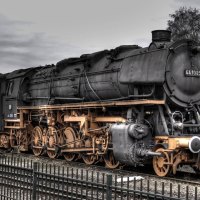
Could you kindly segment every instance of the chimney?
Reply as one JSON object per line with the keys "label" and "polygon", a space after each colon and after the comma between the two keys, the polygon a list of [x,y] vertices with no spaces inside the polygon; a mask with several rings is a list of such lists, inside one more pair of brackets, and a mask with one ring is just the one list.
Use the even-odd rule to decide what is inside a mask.
{"label": "chimney", "polygon": [[152,42],[170,42],[171,40],[171,31],[165,30],[155,30],[153,31],[152,32]]}

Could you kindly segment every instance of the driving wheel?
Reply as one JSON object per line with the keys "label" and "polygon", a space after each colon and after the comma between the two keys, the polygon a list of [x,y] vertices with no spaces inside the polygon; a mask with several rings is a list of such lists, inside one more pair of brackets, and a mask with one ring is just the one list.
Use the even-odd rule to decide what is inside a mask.
{"label": "driving wheel", "polygon": [[33,129],[32,140],[31,138],[32,142],[31,140],[32,146],[32,150],[35,156],[37,156],[41,155],[43,151],[42,137],[43,129],[42,131],[41,127],[37,126]]}
{"label": "driving wheel", "polygon": [[54,127],[49,127],[47,133],[47,155],[51,158],[56,158],[58,155],[58,138],[57,129]]}
{"label": "driving wheel", "polygon": [[[73,128],[69,127],[67,127],[64,131],[63,137],[64,145],[66,145],[66,149],[73,149],[75,146],[75,142],[76,138],[75,131],[74,132]],[[75,153],[68,152],[64,152],[64,148],[62,153],[65,159],[65,160],[70,161],[74,160],[76,155]]]}
{"label": "driving wheel", "polygon": [[116,160],[114,156],[113,151],[108,151],[106,155],[104,155],[104,159],[106,166],[107,167],[111,169],[114,169],[118,167],[120,163],[118,163],[120,162]]}
{"label": "driving wheel", "polygon": [[83,156],[82,154],[82,158],[85,163],[85,164],[90,165],[94,164],[94,163],[96,160],[96,156],[94,155],[88,155],[84,154]]}

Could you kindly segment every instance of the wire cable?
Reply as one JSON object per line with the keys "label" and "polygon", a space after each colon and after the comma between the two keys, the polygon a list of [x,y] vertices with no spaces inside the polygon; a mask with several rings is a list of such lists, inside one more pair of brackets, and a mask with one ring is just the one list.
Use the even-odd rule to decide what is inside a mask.
{"label": "wire cable", "polygon": [[101,99],[96,93],[92,87],[89,81],[85,70],[84,69],[84,73],[89,87],[92,91],[94,94],[98,99],[99,100],[101,101]]}

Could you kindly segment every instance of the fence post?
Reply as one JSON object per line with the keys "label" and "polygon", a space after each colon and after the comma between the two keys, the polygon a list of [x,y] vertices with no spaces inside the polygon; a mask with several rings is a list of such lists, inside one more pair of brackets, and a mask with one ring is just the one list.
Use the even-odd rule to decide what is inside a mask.
{"label": "fence post", "polygon": [[108,174],[107,177],[106,192],[106,200],[111,200],[112,198],[112,175],[110,174]]}
{"label": "fence post", "polygon": [[33,164],[33,181],[32,196],[32,200],[36,200],[36,196],[37,182],[37,173],[36,173],[38,169],[38,164],[39,163],[35,162]]}

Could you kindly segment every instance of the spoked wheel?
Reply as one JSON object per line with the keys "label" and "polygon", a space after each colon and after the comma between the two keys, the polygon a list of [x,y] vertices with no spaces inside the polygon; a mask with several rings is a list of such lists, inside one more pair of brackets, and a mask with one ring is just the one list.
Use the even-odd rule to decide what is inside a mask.
{"label": "spoked wheel", "polygon": [[[75,146],[76,135],[74,130],[71,127],[67,127],[64,131],[63,137],[64,145],[66,145],[66,149],[73,149]],[[71,161],[75,159],[76,154],[69,152],[62,152],[63,156],[64,156],[65,160],[70,161]]]}
{"label": "spoked wheel", "polygon": [[47,133],[47,155],[51,158],[56,158],[58,155],[58,151],[57,147],[58,143],[58,138],[57,129],[54,127],[49,127]]}
{"label": "spoked wheel", "polygon": [[30,138],[27,132],[28,131],[19,131],[18,135],[19,141],[19,150],[22,151],[27,151],[28,150],[28,146],[30,142]]}
{"label": "spoked wheel", "polygon": [[171,170],[170,161],[169,154],[166,152],[165,152],[163,148],[160,148],[155,151],[163,154],[161,155],[163,156],[154,156],[153,161],[153,166],[155,173],[159,176],[163,177],[169,174]]}
{"label": "spoked wheel", "polygon": [[34,128],[33,131],[31,142],[32,144],[32,150],[35,156],[38,156],[42,154],[43,153],[43,149],[42,136],[43,130],[38,126]]}
{"label": "spoked wheel", "polygon": [[90,165],[94,164],[94,163],[96,160],[96,156],[94,155],[82,155],[82,158],[85,163],[85,164]]}
{"label": "spoked wheel", "polygon": [[17,135],[16,130],[11,129],[10,132],[9,140],[11,148],[12,147],[16,147],[17,145]]}
{"label": "spoked wheel", "polygon": [[1,147],[5,148],[9,148],[10,146],[9,139],[9,135],[3,134],[1,135],[0,136],[0,149]]}
{"label": "spoked wheel", "polygon": [[114,156],[113,151],[108,151],[106,155],[105,154],[104,159],[106,166],[107,167],[111,169],[114,169],[118,167],[120,163],[118,163],[120,162],[116,160]]}

